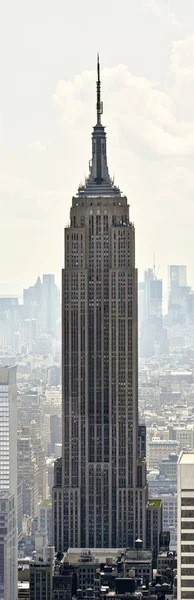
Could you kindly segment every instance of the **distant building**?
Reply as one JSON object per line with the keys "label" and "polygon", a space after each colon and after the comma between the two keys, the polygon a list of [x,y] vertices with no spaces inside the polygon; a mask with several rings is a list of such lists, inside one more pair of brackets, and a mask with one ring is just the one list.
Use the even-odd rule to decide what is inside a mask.
{"label": "distant building", "polygon": [[18,535],[18,540],[19,542],[22,537],[23,529],[23,494],[22,487],[23,485],[21,479],[17,486],[17,517]]}
{"label": "distant building", "polygon": [[44,500],[39,504],[38,511],[38,530],[41,532],[45,532],[47,533],[48,541],[48,546],[52,545],[52,504],[51,500]]}
{"label": "distant building", "polygon": [[[162,308],[163,294],[163,284],[162,280],[158,279],[154,269],[147,269],[144,273],[144,283],[139,285],[140,318],[140,356],[144,358],[155,356],[159,356],[168,353],[168,346],[167,331],[163,326]],[[144,301],[144,311],[142,307]]]}
{"label": "distant building", "polygon": [[34,319],[24,319],[22,322],[22,342],[26,344],[27,344],[29,352],[31,352],[35,351],[37,338],[37,319],[33,318]]}
{"label": "distant building", "polygon": [[56,335],[57,319],[59,319],[60,309],[60,299],[59,290],[55,283],[55,276],[51,274],[43,274],[42,301],[42,320],[44,331],[52,335]]}
{"label": "distant building", "polygon": [[52,452],[54,455],[55,444],[60,443],[61,443],[62,439],[62,424],[61,415],[55,414],[54,414],[50,416],[50,434],[51,446],[50,450],[52,455]]}
{"label": "distant building", "polygon": [[14,333],[13,340],[13,348],[16,355],[19,354],[21,354],[21,335],[19,331],[18,331]]}
{"label": "distant building", "polygon": [[169,292],[172,294],[177,291],[178,288],[187,286],[187,267],[184,265],[170,265],[168,268],[168,278]]}
{"label": "distant building", "polygon": [[22,497],[23,515],[27,515],[33,518],[38,515],[38,468],[30,437],[29,428],[25,427],[18,434],[18,449],[17,453],[18,467],[18,484],[21,480],[22,486]]}
{"label": "distant building", "polygon": [[178,455],[176,454],[171,453],[167,458],[162,458],[159,469],[160,471],[160,475],[163,476],[168,479],[175,481],[177,480],[177,471]]}
{"label": "distant building", "polygon": [[158,279],[153,269],[147,269],[144,273],[145,296],[144,301],[145,299],[145,319],[154,318],[154,317],[162,319],[162,312],[163,290],[163,284],[162,280]]}
{"label": "distant building", "polygon": [[178,517],[177,540],[177,593],[178,591],[177,600],[193,600],[194,596],[194,452],[182,452],[179,458],[178,465],[178,486],[177,490],[178,502]]}
{"label": "distant building", "polygon": [[187,284],[187,267],[184,265],[172,265],[168,267],[169,300],[168,305],[168,318],[169,324],[179,324],[187,322],[187,314],[189,311],[189,301],[191,289]]}
{"label": "distant building", "polygon": [[173,453],[178,454],[178,452],[179,446],[177,441],[173,440],[157,439],[153,439],[149,444],[149,460],[148,465],[149,469],[152,469],[159,468],[160,463],[163,458],[168,458],[169,454],[173,452]]}
{"label": "distant building", "polygon": [[[44,274],[42,280],[38,276],[36,283],[23,291],[23,318],[28,320],[37,319],[37,328],[43,333],[47,335],[55,336],[57,332],[57,322],[60,317],[60,294],[59,289],[56,285],[55,280],[55,276],[52,274]],[[40,338],[38,338],[38,346],[40,346]]]}

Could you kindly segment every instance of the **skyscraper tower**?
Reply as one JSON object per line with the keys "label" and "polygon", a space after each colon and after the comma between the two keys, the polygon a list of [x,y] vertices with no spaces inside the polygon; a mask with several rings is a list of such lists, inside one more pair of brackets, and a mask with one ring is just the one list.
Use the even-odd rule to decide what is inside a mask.
{"label": "skyscraper tower", "polygon": [[[55,467],[55,481],[53,492],[54,543],[58,550],[70,547],[124,547],[133,546],[136,538],[143,534],[141,524],[139,531],[136,517],[137,499],[138,379],[137,303],[137,271],[135,267],[135,231],[130,219],[127,199],[114,184],[109,175],[107,161],[105,129],[101,122],[102,107],[99,57],[97,67],[97,121],[92,134],[92,154],[89,176],[73,198],[70,214],[70,226],[65,229],[65,267],[62,280],[62,363],[63,395],[62,417],[63,427],[62,461],[57,461]],[[142,510],[142,495],[140,501]]]}

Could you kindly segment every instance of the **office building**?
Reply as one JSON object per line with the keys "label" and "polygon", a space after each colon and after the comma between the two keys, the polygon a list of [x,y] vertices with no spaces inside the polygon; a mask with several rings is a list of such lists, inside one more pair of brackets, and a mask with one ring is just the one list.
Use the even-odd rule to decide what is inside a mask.
{"label": "office building", "polygon": [[158,356],[168,352],[168,346],[167,331],[163,326],[162,308],[163,294],[163,283],[161,279],[158,279],[154,269],[149,268],[144,273],[144,282],[139,284],[139,299],[140,321],[140,355],[144,358],[155,355]]}
{"label": "office building", "polygon": [[[53,507],[54,541],[57,551],[73,547],[134,547],[136,536],[136,503],[138,436],[138,374],[137,311],[137,271],[135,265],[135,230],[130,218],[128,201],[109,176],[107,161],[105,129],[101,122],[102,104],[100,94],[100,67],[98,62],[97,101],[97,121],[92,134],[92,157],[89,175],[84,184],[79,187],[77,195],[72,200],[70,215],[70,226],[65,229],[65,267],[63,271],[62,296],[62,376],[63,393],[62,408],[63,418],[62,459],[62,474],[58,477],[62,482],[62,488],[55,486],[53,490]],[[60,461],[55,467],[60,470]],[[143,515],[146,509],[142,506]]]}
{"label": "office building", "polygon": [[38,530],[41,532],[47,532],[48,542],[49,547],[52,543],[52,504],[51,500],[43,500],[40,504],[38,508]]}
{"label": "office building", "polygon": [[39,496],[38,494],[39,472],[30,436],[29,427],[23,427],[21,431],[18,432],[17,459],[18,463],[18,483],[22,482],[22,504],[23,516],[26,515],[33,518],[38,515],[38,504]]}
{"label": "office building", "polygon": [[184,265],[170,265],[168,268],[168,278],[169,292],[173,293],[177,291],[177,288],[182,287],[186,287],[187,285],[187,267]]}
{"label": "office building", "polygon": [[59,289],[57,287],[55,283],[55,276],[51,274],[43,274],[42,295],[42,319],[43,327],[45,332],[52,335],[56,335],[57,319],[59,319],[60,303]]}
{"label": "office building", "polygon": [[2,593],[3,600],[17,600],[17,397],[16,374],[16,367],[0,367],[0,518],[1,522],[0,535],[0,567],[1,571],[0,580],[0,594]]}
{"label": "office building", "polygon": [[193,600],[194,596],[194,452],[181,452],[178,462],[177,481],[177,492],[178,506],[177,519],[178,523],[177,534],[177,600]]}
{"label": "office building", "polygon": [[160,547],[160,541],[162,530],[162,500],[158,499],[152,499],[148,500],[146,514],[146,544],[147,548],[152,550],[153,556],[153,567],[156,568],[157,566],[157,558]]}
{"label": "office building", "polygon": [[0,367],[0,460],[1,464],[0,473],[0,490],[5,490],[9,491],[17,496],[17,398],[16,375],[16,367]]}
{"label": "office building", "polygon": [[17,511],[15,499],[15,496],[7,491],[0,490],[0,564],[0,600],[17,600],[17,572],[18,568],[17,561]]}
{"label": "office building", "polygon": [[29,431],[32,447],[38,469],[38,500],[41,501],[47,498],[48,494],[48,478],[46,464],[46,456],[45,451],[43,447],[41,437],[39,433],[37,425],[35,421],[32,421],[30,424]]}
{"label": "office building", "polygon": [[155,269],[147,269],[144,273],[144,284],[145,294],[144,298],[145,306],[145,313],[144,311],[145,317],[143,318],[148,319],[152,317],[161,318],[162,316],[162,310],[163,288],[163,284],[162,280],[158,279],[155,273]]}
{"label": "office building", "polygon": [[178,452],[178,443],[174,440],[156,439],[154,439],[149,443],[148,464],[149,469],[155,469],[159,468],[160,463],[163,458],[168,458],[170,453],[174,453],[177,454]]}
{"label": "office building", "polygon": [[176,482],[177,478],[177,469],[178,455],[176,454],[168,454],[170,455],[166,458],[162,458],[160,465],[159,471],[162,476],[172,481]]}
{"label": "office building", "polygon": [[45,562],[41,559],[40,561],[32,561],[30,564],[30,572],[29,576],[30,578],[30,600],[52,600],[52,580],[53,576],[54,564],[52,560]]}
{"label": "office building", "polygon": [[170,325],[177,324],[184,324],[187,320],[187,314],[189,310],[190,295],[191,289],[187,284],[187,267],[183,265],[172,265],[168,267],[168,281],[169,291],[168,314],[168,320]]}
{"label": "office building", "polygon": [[163,505],[163,531],[170,531],[170,549],[176,552],[177,548],[177,493],[162,493],[161,498]]}

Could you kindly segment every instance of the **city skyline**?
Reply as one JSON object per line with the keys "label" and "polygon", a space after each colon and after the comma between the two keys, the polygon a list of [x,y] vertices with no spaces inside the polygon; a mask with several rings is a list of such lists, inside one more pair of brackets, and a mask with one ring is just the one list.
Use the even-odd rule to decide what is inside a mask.
{"label": "city skyline", "polygon": [[[192,108],[193,88],[193,46],[192,27],[194,8],[190,2],[184,8],[181,0],[172,1],[170,10],[168,1],[156,0],[137,0],[132,9],[129,2],[122,0],[120,13],[115,3],[107,2],[105,10],[100,1],[95,30],[90,33],[90,53],[84,35],[90,16],[90,6],[87,0],[82,5],[82,12],[77,6],[80,28],[75,23],[71,5],[65,9],[61,0],[55,6],[42,0],[41,7],[37,0],[24,8],[22,0],[17,3],[17,12],[9,0],[1,9],[1,19],[4,24],[1,41],[3,61],[1,74],[2,92],[0,105],[1,123],[1,137],[0,156],[1,160],[0,193],[1,223],[0,252],[7,255],[1,269],[1,280],[10,283],[28,285],[36,275],[36,264],[39,271],[56,273],[59,284],[63,252],[63,224],[68,218],[71,197],[74,191],[74,182],[83,177],[89,153],[90,124],[94,117],[92,82],[96,79],[93,67],[96,51],[100,50],[103,64],[104,100],[109,109],[107,117],[107,129],[109,136],[109,163],[116,182],[121,181],[133,210],[133,217],[136,224],[137,250],[137,263],[140,270],[152,264],[153,252],[161,266],[161,277],[164,277],[164,266],[169,263],[188,264],[192,286],[194,280],[190,250],[192,246],[193,194],[193,112]],[[79,53],[71,47],[69,35],[74,25]],[[112,42],[113,31],[118,40],[117,49]],[[11,31],[13,52],[9,43]],[[110,12],[112,27],[108,27]],[[38,49],[34,52],[34,39]],[[99,26],[102,35],[99,41]]]}

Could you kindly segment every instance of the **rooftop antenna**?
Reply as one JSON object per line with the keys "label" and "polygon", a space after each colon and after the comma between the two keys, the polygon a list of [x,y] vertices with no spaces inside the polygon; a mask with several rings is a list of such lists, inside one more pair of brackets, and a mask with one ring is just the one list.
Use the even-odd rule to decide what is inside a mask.
{"label": "rooftop antenna", "polygon": [[100,71],[100,67],[99,56],[99,52],[97,55],[97,106],[96,104],[97,112],[97,124],[101,124],[101,115],[103,112],[103,105],[101,101],[101,90]]}
{"label": "rooftop antenna", "polygon": [[154,252],[153,259],[153,269],[154,279],[155,277],[155,272],[156,268],[155,263],[155,254]]}

